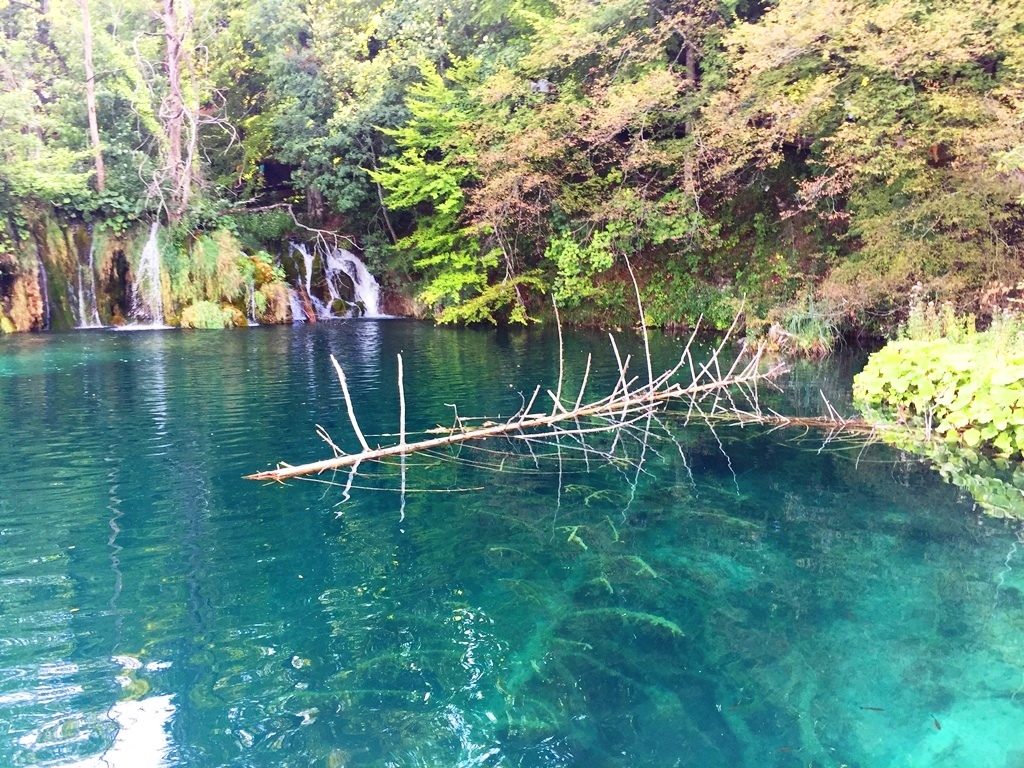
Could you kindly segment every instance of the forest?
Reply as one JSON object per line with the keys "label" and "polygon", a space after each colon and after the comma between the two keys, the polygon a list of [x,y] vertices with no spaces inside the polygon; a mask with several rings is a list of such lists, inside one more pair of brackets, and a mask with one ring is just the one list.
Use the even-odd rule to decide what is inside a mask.
{"label": "forest", "polygon": [[0,0],[0,767],[143,768],[322,766],[329,768],[1024,767],[1024,36],[1022,0]]}
{"label": "forest", "polygon": [[[7,331],[123,323],[135,316],[200,327],[308,319],[357,305],[353,280],[331,267],[338,248],[358,259],[380,281],[382,311],[459,323],[528,323],[549,316],[553,299],[569,323],[607,327],[637,323],[629,267],[636,268],[648,326],[692,327],[700,316],[723,329],[740,309],[750,334],[776,333],[812,348],[827,347],[839,336],[890,336],[916,301],[934,301],[983,317],[1021,302],[1024,273],[1024,5],[1018,0],[777,0],[280,0],[1,0],[0,5],[0,325]],[[148,276],[155,299],[141,307],[136,295]],[[158,249],[155,266],[142,257],[148,232]]]}

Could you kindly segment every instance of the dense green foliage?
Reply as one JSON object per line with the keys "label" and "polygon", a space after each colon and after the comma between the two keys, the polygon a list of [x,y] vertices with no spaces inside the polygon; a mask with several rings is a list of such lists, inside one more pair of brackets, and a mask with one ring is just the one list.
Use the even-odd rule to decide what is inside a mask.
{"label": "dense green foliage", "polygon": [[1004,322],[983,333],[974,332],[972,320],[967,323],[943,323],[945,335],[919,333],[891,342],[870,357],[867,367],[855,378],[854,395],[861,403],[882,408],[902,421],[914,420],[923,424],[929,434],[937,434],[947,442],[978,450],[984,449],[999,457],[1019,459],[1024,453],[1024,328],[1018,323]]}
{"label": "dense green foliage", "polygon": [[245,324],[245,318],[240,315],[237,309],[229,306],[221,306],[211,301],[200,301],[185,308],[182,313],[179,324],[183,328],[206,329],[221,329]]}
{"label": "dense green foliage", "polygon": [[0,218],[0,276],[36,269],[23,254],[33,212],[49,209],[65,221],[100,221],[116,233],[157,216],[175,223],[180,254],[199,263],[178,264],[169,279],[182,299],[219,300],[180,281],[205,278],[203,235],[228,223],[249,254],[274,250],[303,224],[351,236],[390,288],[414,294],[442,321],[525,321],[555,297],[570,318],[583,322],[623,322],[635,316],[624,256],[637,270],[649,324],[692,323],[701,313],[717,325],[728,323],[743,297],[749,324],[808,334],[807,306],[815,307],[811,336],[851,326],[886,332],[905,316],[911,285],[964,311],[989,312],[1024,276],[1024,138],[1024,8],[1015,0],[970,5],[952,0],[775,0],[610,0],[328,0],[251,3],[229,0],[95,2],[91,9],[98,126],[107,179],[100,190],[87,124],[83,0],[0,1]]}

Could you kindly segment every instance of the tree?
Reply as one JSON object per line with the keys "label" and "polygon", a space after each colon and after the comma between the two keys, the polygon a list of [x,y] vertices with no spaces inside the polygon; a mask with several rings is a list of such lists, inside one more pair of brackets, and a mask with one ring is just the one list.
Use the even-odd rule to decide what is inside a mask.
{"label": "tree", "polygon": [[1024,17],[1020,4],[1004,0],[973,7],[949,0],[926,4],[910,0],[877,0],[873,2],[782,0],[755,23],[738,24],[725,41],[732,65],[728,89],[717,93],[708,111],[705,133],[719,183],[739,184],[754,171],[777,169],[794,160],[805,170],[794,197],[786,202],[789,213],[814,211],[845,236],[846,257],[823,287],[830,298],[851,314],[880,309],[906,295],[914,282],[967,308],[990,279],[1014,280],[1024,274],[1024,253],[1015,234],[1024,223],[1020,202],[1021,180],[1008,171],[1007,159],[1019,152],[1024,68],[1020,30]]}
{"label": "tree", "polygon": [[[191,29],[193,18],[188,0],[163,0],[162,16],[165,48],[164,64],[167,83],[167,92],[162,102],[160,112],[167,140],[165,170],[169,188],[168,217],[172,223],[180,220],[189,204],[192,188],[192,172],[196,143],[198,139],[198,128],[195,123],[196,115],[189,115],[183,92],[183,69],[186,65],[184,43]],[[187,145],[182,140],[187,116],[191,122],[191,130]]]}
{"label": "tree", "polygon": [[97,191],[103,193],[106,183],[106,174],[99,132],[96,105],[95,73],[93,63],[92,28],[89,9],[89,0],[79,0],[83,29],[82,39],[83,43],[83,61],[85,73],[86,100],[90,137],[93,149],[95,168],[95,178]]}

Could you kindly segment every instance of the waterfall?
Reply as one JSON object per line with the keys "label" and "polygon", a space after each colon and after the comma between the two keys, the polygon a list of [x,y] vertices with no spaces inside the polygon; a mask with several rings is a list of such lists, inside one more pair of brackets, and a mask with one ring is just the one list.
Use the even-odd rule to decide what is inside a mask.
{"label": "waterfall", "polygon": [[361,317],[374,318],[385,317],[380,312],[379,306],[380,298],[380,286],[361,259],[353,253],[345,249],[337,248],[328,254],[326,261],[328,270],[341,270],[352,280],[354,293],[353,302],[362,308]]}
{"label": "waterfall", "polygon": [[293,323],[299,323],[306,322],[306,316],[303,308],[302,303],[297,291],[290,287],[288,290],[289,305]]}
{"label": "waterfall", "polygon": [[102,327],[102,322],[99,315],[98,308],[98,294],[95,264],[94,260],[95,254],[95,240],[90,237],[89,260],[88,266],[90,282],[90,288],[89,295],[91,303],[91,317],[96,327]]}
{"label": "waterfall", "polygon": [[247,286],[248,300],[248,315],[247,319],[250,327],[259,325],[257,318],[255,295],[255,289],[254,282],[250,281]]}
{"label": "waterfall", "polygon": [[[386,317],[380,313],[380,286],[359,257],[345,249],[335,248],[326,252],[323,258],[324,285],[327,292],[326,301],[313,293],[313,279],[314,255],[305,244],[292,242],[289,246],[302,257],[302,270],[295,289],[289,296],[294,318],[304,317],[298,291],[304,289],[317,319],[336,319],[343,316],[375,318]],[[351,310],[345,315],[335,314],[334,307],[339,303],[349,305]],[[353,300],[349,302],[342,297],[342,291],[347,292],[347,284],[350,280],[353,290]]]}
{"label": "waterfall", "polygon": [[86,309],[85,302],[83,282],[83,266],[79,263],[77,269],[77,298],[78,310],[76,318],[77,322],[76,327],[81,328],[88,327],[88,321],[89,317]]}
{"label": "waterfall", "polygon": [[133,307],[132,312],[135,317],[149,319],[153,327],[165,327],[161,287],[161,271],[158,235],[159,223],[154,221],[151,226],[150,233],[141,255],[134,285]]}
{"label": "waterfall", "polygon": [[78,262],[77,279],[77,328],[103,328],[98,312],[97,293],[94,259],[95,243],[91,236],[88,254],[88,265]]}
{"label": "waterfall", "polygon": [[39,270],[38,279],[43,307],[43,314],[42,318],[44,330],[49,330],[51,326],[51,309],[49,293],[49,281],[44,262],[40,253],[38,256],[38,266]]}
{"label": "waterfall", "polygon": [[295,246],[302,256],[304,264],[304,278],[307,295],[311,295],[311,290],[312,276],[314,257],[309,251],[307,247],[303,244],[299,244]]}
{"label": "waterfall", "polygon": [[[314,256],[305,244],[292,242],[290,246],[293,250],[301,255],[303,264],[302,286],[311,304],[317,319],[331,319],[335,317],[331,311],[330,305],[326,304],[315,295],[312,290],[312,281],[314,261]],[[301,312],[300,316],[305,318],[305,312]],[[293,318],[295,317],[293,305]]]}

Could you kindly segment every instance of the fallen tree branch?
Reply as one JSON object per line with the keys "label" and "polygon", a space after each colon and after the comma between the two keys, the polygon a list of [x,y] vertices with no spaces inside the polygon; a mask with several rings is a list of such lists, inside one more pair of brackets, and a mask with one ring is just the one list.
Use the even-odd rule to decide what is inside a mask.
{"label": "fallen tree branch", "polygon": [[[618,433],[664,404],[673,401],[688,401],[690,413],[695,409],[702,413],[699,403],[710,396],[714,398],[713,414],[726,411],[718,405],[722,394],[735,387],[752,388],[760,381],[773,379],[786,368],[782,363],[762,370],[761,349],[755,350],[747,364],[740,367],[741,352],[728,368],[724,377],[718,359],[728,342],[728,335],[712,353],[712,358],[697,370],[692,361],[691,346],[696,335],[696,329],[674,367],[655,378],[647,352],[648,381],[634,387],[637,377],[627,378],[630,357],[622,358],[613,336],[611,340],[619,375],[610,395],[588,403],[582,402],[590,367],[589,356],[582,387],[573,407],[567,410],[561,403],[561,384],[556,392],[548,392],[555,404],[552,413],[530,413],[541,386],[536,387],[528,405],[507,420],[497,423],[487,421],[473,428],[457,416],[453,426],[445,435],[412,442],[406,440],[403,406],[400,415],[399,442],[395,444],[370,448],[358,424],[353,403],[342,367],[332,355],[331,360],[337,372],[352,429],[362,449],[359,453],[335,455],[328,459],[300,465],[279,464],[276,468],[247,475],[245,479],[282,481],[399,456],[498,437],[534,439],[555,436],[574,436],[597,431]],[[671,382],[671,377],[690,361],[691,379],[686,385]],[[400,402],[404,407],[404,386],[400,375],[398,383]],[[560,383],[564,373],[564,361],[560,353]],[[590,426],[581,426],[580,420],[589,420]]]}

